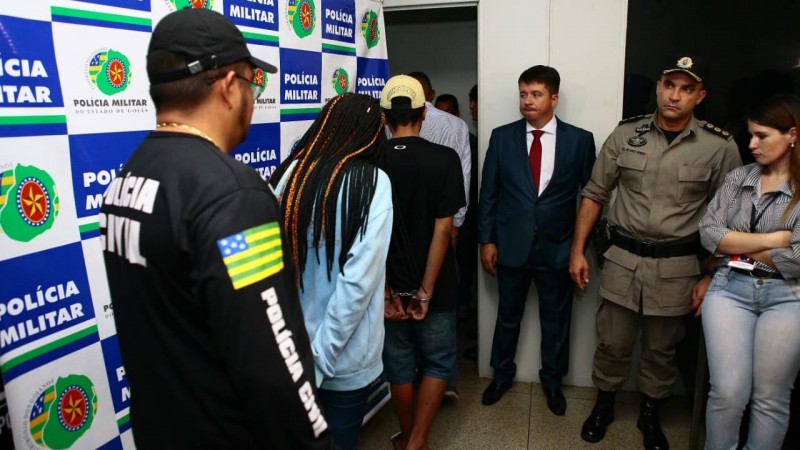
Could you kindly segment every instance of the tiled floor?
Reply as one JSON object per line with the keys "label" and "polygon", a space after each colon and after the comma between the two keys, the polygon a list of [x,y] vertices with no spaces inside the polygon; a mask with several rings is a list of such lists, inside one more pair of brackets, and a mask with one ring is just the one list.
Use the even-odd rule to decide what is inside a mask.
{"label": "tiled floor", "polygon": [[[444,400],[433,425],[429,443],[433,450],[448,449],[525,449],[534,450],[555,449],[559,450],[576,449],[609,450],[642,448],[641,434],[636,427],[639,408],[639,394],[622,392],[618,395],[615,410],[615,420],[609,427],[605,439],[597,444],[586,443],[580,439],[580,427],[594,405],[595,389],[565,386],[564,391],[568,404],[566,415],[559,417],[552,414],[547,407],[539,383],[516,383],[497,404],[484,407],[481,403],[482,392],[491,380],[478,378],[476,362],[462,358],[459,350],[459,399],[454,401]],[[688,449],[691,405],[688,397],[673,397],[664,407],[661,414],[663,427],[672,449]],[[389,437],[400,429],[390,402],[362,429],[360,448],[366,450],[390,450]],[[461,346],[472,345],[468,340],[460,339]]]}

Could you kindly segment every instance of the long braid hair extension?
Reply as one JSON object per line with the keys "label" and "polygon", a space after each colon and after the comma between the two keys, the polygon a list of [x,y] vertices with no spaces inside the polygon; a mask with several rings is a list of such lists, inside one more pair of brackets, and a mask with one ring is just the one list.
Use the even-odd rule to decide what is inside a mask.
{"label": "long braid hair extension", "polygon": [[[294,163],[288,179],[284,184],[281,207],[294,263],[296,268],[296,284],[303,289],[302,273],[308,257],[308,250],[311,245],[318,263],[320,242],[325,241],[327,272],[329,281],[333,270],[333,257],[337,238],[342,240],[338,264],[342,272],[349,251],[355,241],[366,231],[370,206],[375,193],[379,168],[384,166],[384,122],[379,103],[368,95],[345,93],[330,100],[298,143],[294,151],[271,175],[270,182],[274,188]],[[335,235],[337,202],[340,189],[342,193],[341,237]],[[312,232],[312,242],[308,241],[309,227]]]}

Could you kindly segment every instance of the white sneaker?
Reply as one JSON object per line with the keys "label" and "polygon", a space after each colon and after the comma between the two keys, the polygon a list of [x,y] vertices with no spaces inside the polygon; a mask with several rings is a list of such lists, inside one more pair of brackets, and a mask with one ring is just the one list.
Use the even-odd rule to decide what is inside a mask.
{"label": "white sneaker", "polygon": [[459,398],[459,394],[456,388],[452,388],[452,389],[448,388],[444,393],[444,397],[445,399],[454,400],[458,400]]}

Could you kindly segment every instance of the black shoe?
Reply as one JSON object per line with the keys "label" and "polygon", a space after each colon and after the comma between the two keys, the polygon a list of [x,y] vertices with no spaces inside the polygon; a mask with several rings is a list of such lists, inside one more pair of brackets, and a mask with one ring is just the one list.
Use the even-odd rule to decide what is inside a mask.
{"label": "black shoe", "polygon": [[551,389],[546,387],[542,384],[542,389],[547,401],[547,406],[554,414],[558,416],[562,416],[565,414],[567,406],[566,400],[561,389],[559,388]]}
{"label": "black shoe", "polygon": [[475,345],[464,350],[463,354],[462,355],[465,359],[473,361],[477,360],[478,353],[478,349],[477,345]]}
{"label": "black shoe", "polygon": [[662,400],[654,399],[643,394],[637,428],[643,433],[644,447],[647,450],[669,450],[669,445],[667,439],[661,428],[659,418],[659,411]]}
{"label": "black shoe", "polygon": [[483,394],[482,401],[482,405],[492,405],[498,402],[502,397],[507,390],[512,386],[511,382],[506,383],[493,380],[485,390]]}
{"label": "black shoe", "polygon": [[615,392],[610,392],[599,390],[595,406],[589,416],[584,423],[582,427],[581,436],[583,440],[592,443],[600,442],[605,436],[607,426],[614,421],[614,414],[613,409],[615,398]]}

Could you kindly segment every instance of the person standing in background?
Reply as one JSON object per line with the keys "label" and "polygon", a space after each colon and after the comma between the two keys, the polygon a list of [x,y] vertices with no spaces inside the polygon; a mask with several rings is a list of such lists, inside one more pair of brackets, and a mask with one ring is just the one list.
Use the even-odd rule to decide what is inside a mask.
{"label": "person standing in background", "polygon": [[[477,136],[470,132],[469,137],[471,160],[471,165],[469,189],[468,206],[463,223],[460,228],[457,245],[457,257],[460,277],[459,282],[458,319],[467,319],[469,315],[469,308],[473,298],[475,279],[477,268],[477,194],[478,188],[477,169],[478,165]],[[441,94],[436,98],[435,107],[460,118],[460,111],[457,98],[451,94]],[[451,383],[455,385],[455,377]]]}
{"label": "person standing in background", "polygon": [[448,113],[457,117],[460,117],[459,105],[457,99],[454,95],[450,94],[439,94],[436,98],[434,105],[437,109]]}
{"label": "person standing in background", "polygon": [[281,208],[294,262],[297,268],[301,302],[315,362],[320,402],[329,424],[334,444],[342,450],[356,450],[369,392],[368,387],[383,371],[382,356],[384,336],[384,292],[387,256],[392,229],[392,190],[388,176],[378,167],[384,164],[383,118],[378,102],[368,95],[346,93],[330,99],[290,156],[277,168],[270,181],[281,200]]}

